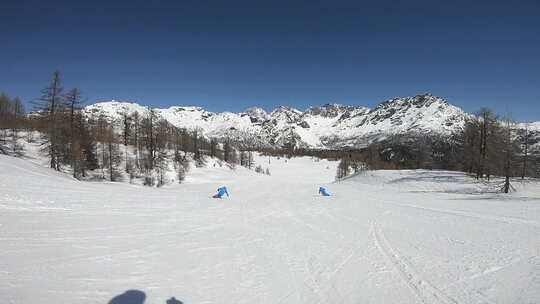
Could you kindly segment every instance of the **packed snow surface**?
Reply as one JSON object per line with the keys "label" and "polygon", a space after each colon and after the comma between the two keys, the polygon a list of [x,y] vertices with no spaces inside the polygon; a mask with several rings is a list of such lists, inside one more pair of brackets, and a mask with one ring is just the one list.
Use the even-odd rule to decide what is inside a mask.
{"label": "packed snow surface", "polygon": [[[257,157],[257,163],[269,168],[272,175],[266,176],[241,168],[234,171],[219,166],[193,170],[184,184],[158,189],[119,183],[80,182],[22,159],[0,155],[0,303],[105,303],[128,289],[144,291],[148,303],[163,303],[172,296],[186,304],[197,303],[540,303],[540,188],[537,181],[514,182],[518,191],[508,195],[493,193],[493,187],[476,182],[460,173],[441,171],[388,171],[370,172],[332,183],[337,163],[303,158],[292,159]],[[224,199],[210,199],[217,187],[227,185],[231,196]],[[322,197],[317,195],[319,185],[325,187],[334,196]]]}

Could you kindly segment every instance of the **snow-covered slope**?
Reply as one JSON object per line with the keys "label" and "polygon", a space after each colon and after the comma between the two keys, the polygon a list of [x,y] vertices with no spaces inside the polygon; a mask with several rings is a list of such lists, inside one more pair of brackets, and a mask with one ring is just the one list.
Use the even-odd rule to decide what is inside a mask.
{"label": "snow-covered slope", "polygon": [[[184,303],[529,303],[540,303],[540,187],[537,181],[513,182],[518,192],[508,195],[492,193],[493,187],[475,181],[460,173],[441,171],[383,171],[366,173],[332,184],[337,162],[319,161],[308,158],[284,159],[257,157],[255,162],[271,169],[271,177],[240,168],[235,171],[212,166],[192,174],[185,184],[158,189],[126,184],[80,182],[24,160],[0,155],[0,302],[13,304],[37,302],[45,304],[70,303],[106,303],[130,288],[146,293],[147,303],[164,303],[173,296]],[[209,198],[217,187],[226,184],[232,196],[221,200]],[[317,196],[318,186],[326,186],[332,197]]]}
{"label": "snow-covered slope", "polygon": [[[362,147],[374,141],[379,141],[394,135],[437,135],[446,137],[461,130],[469,114],[459,108],[448,103],[445,99],[428,94],[413,97],[389,99],[372,109],[364,107],[329,104],[318,107],[311,107],[304,111],[284,106],[280,107],[269,113],[259,108],[252,108],[243,113],[217,113],[209,112],[200,107],[177,106],[166,109],[155,109],[158,114],[176,126],[189,129],[200,129],[205,136],[219,138],[231,138],[257,145],[268,146],[278,146],[293,145],[297,147],[322,148]],[[138,112],[143,115],[147,109],[137,104],[113,101],[99,103],[88,106],[84,109],[88,115],[101,113],[119,119],[123,112],[129,113]],[[539,123],[531,124],[531,129],[540,130]]]}

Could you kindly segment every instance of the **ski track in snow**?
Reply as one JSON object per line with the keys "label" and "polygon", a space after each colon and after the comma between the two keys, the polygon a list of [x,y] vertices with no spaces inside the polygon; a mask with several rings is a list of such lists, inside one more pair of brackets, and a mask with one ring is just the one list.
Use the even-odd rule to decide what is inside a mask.
{"label": "ski track in snow", "polygon": [[[331,183],[337,162],[314,162],[309,158],[283,159],[256,157],[257,162],[270,168],[272,176],[263,176],[244,169],[196,168],[191,174],[191,182],[162,189],[153,189],[122,184],[80,182],[27,161],[0,156],[0,302],[23,303],[38,299],[45,304],[68,303],[104,303],[128,289],[139,289],[147,293],[147,303],[163,303],[172,295],[186,303],[440,303],[540,303],[540,203],[533,199],[520,201],[473,198],[463,192],[477,186],[458,173],[380,171],[370,175],[353,177],[338,183]],[[223,183],[230,187],[231,197],[220,200],[208,198]],[[533,184],[525,189],[531,198],[538,197],[540,186]],[[334,196],[320,197],[315,195],[320,185],[327,187]]]}
{"label": "ski track in snow", "polygon": [[454,304],[458,303],[440,290],[427,281],[421,278],[421,277],[408,262],[399,255],[392,247],[384,235],[381,229],[377,226],[375,222],[371,222],[371,232],[378,248],[388,259],[390,262],[400,274],[404,281],[418,297],[423,303],[433,303]]}
{"label": "ski track in snow", "polygon": [[510,224],[518,224],[529,225],[537,227],[540,227],[540,222],[531,220],[528,220],[510,217],[498,216],[484,215],[476,213],[453,210],[446,210],[434,208],[425,207],[417,205],[411,204],[405,204],[394,201],[384,200],[380,201],[384,203],[388,203],[404,207],[414,208],[427,211],[440,213],[458,216],[467,217],[478,219],[497,221]]}

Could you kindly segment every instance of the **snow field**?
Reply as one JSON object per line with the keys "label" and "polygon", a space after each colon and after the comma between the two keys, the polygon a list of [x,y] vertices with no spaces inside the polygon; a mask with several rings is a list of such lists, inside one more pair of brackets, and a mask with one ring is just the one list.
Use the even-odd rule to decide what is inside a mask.
{"label": "snow field", "polygon": [[[337,162],[315,161],[310,158],[281,159],[256,156],[256,163],[270,169],[271,177],[239,167],[235,170],[210,164],[205,168],[193,168],[183,185],[172,185],[159,189],[121,183],[80,182],[22,159],[0,156],[0,297],[2,303],[24,303],[38,300],[42,303],[106,303],[115,296],[129,289],[139,289],[147,294],[147,303],[163,303],[173,296],[187,304],[196,303],[540,303],[540,187],[537,181],[515,182],[518,192],[507,195],[493,193],[494,186],[478,183],[460,173],[441,171],[381,171],[364,173],[333,184]],[[222,199],[211,199],[217,188],[224,185],[228,187],[231,197]],[[316,194],[319,186],[325,186],[333,196],[321,197]]]}

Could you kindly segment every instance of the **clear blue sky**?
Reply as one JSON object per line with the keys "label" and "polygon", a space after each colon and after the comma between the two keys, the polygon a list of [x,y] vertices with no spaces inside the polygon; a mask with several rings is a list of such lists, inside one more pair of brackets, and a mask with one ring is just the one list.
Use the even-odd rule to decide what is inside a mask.
{"label": "clear blue sky", "polygon": [[385,99],[398,96],[411,96],[427,92],[447,98],[452,103],[472,112],[486,105],[501,113],[510,110],[516,119],[524,121],[540,121],[540,1],[412,1],[190,1],[19,1],[2,1],[0,8],[0,90],[28,101],[40,96],[40,89],[47,85],[55,68],[62,72],[64,88],[80,87],[90,103],[113,99],[133,101],[157,107],[176,105],[200,105],[212,111],[242,111],[251,106],[258,106],[270,110],[279,105],[288,105],[303,109],[311,105],[338,103],[373,107]]}

